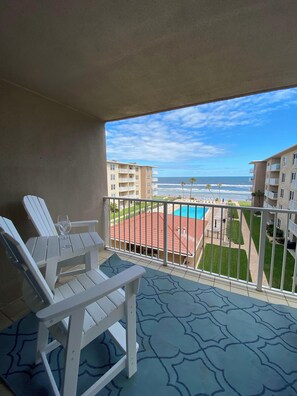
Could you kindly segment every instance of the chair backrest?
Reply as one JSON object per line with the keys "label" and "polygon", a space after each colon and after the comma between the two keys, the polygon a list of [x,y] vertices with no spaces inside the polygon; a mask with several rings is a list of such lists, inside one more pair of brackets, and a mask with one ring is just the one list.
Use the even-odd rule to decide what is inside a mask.
{"label": "chair backrest", "polygon": [[24,275],[34,289],[36,293],[43,301],[47,305],[53,304],[53,294],[41,273],[38,267],[16,229],[11,220],[0,216],[0,239],[6,250],[8,257],[12,262]]}
{"label": "chair backrest", "polygon": [[23,204],[28,215],[38,232],[40,236],[48,236],[59,235],[56,229],[53,221],[44,200],[36,196],[28,195],[23,198]]}

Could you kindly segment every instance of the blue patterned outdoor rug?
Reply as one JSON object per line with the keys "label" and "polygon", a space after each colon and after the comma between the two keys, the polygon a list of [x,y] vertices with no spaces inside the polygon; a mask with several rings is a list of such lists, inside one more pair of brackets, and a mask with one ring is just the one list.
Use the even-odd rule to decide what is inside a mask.
{"label": "blue patterned outdoor rug", "polygon": [[[138,295],[137,329],[139,346],[138,356],[138,373],[128,381],[123,372],[103,390],[98,394],[103,395],[139,396],[216,395],[297,395],[297,310],[283,306],[270,304],[183,279],[153,270],[148,268]],[[36,318],[31,314],[0,333],[0,371],[1,377],[17,395],[44,395],[51,394],[49,384],[42,365],[34,366],[34,360],[36,337]],[[112,341],[105,335],[85,348],[81,357],[79,393],[81,393],[121,357]],[[131,263],[122,260],[114,254],[101,268],[110,276],[130,267]],[[63,355],[62,350],[52,352],[50,360],[59,384],[62,380],[58,372],[63,366]]]}

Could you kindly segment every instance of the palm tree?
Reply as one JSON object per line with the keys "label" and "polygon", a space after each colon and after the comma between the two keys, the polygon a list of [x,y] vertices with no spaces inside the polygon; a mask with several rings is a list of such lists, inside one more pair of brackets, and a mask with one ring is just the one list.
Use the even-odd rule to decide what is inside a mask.
{"label": "palm tree", "polygon": [[184,199],[184,187],[186,184],[187,183],[183,181],[181,182],[182,190],[182,196]]}
{"label": "palm tree", "polygon": [[192,198],[192,189],[193,185],[196,181],[196,178],[192,178],[194,177],[190,178],[190,185],[191,183],[190,190],[190,201]]}
{"label": "palm tree", "polygon": [[206,186],[206,190],[207,188],[211,194],[213,199],[214,199],[214,196],[212,192],[211,193],[211,188],[212,188],[211,184],[207,184]]}
{"label": "palm tree", "polygon": [[222,184],[223,183],[218,183],[217,186],[219,190],[219,200],[221,200],[220,195],[220,191]]}
{"label": "palm tree", "polygon": [[254,197],[257,197],[258,199],[258,205],[256,206],[260,207],[261,205],[261,199],[264,195],[264,192],[263,192],[258,189],[256,192],[252,192],[252,194],[250,194]]}

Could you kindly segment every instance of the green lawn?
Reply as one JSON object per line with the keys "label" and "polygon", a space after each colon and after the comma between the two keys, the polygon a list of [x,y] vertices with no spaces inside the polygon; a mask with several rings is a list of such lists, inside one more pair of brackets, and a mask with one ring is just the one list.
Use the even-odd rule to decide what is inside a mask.
{"label": "green lawn", "polygon": [[[273,275],[272,286],[276,288],[280,288],[281,277],[284,246],[282,245],[276,244],[275,249],[275,253],[274,268]],[[286,267],[284,283],[284,289],[291,291],[292,289],[292,279],[294,268],[294,259],[288,251],[286,261]],[[264,261],[264,271],[267,279],[269,282],[270,272],[270,266],[272,254],[272,245],[266,236],[265,256]],[[259,247],[260,225],[261,220],[260,217],[253,216],[252,233],[252,238],[256,248],[259,252]],[[250,211],[244,211],[244,215],[246,219],[248,225],[250,228]]]}
{"label": "green lawn", "polygon": [[[211,255],[213,250],[213,257],[212,272],[217,274],[221,273],[223,275],[230,276],[237,279],[246,280],[247,274],[247,258],[245,250],[240,250],[240,258],[239,275],[238,272],[238,264],[237,266],[238,259],[238,255],[239,249],[234,248],[230,249],[230,274],[228,269],[229,251],[229,247],[221,247],[217,245],[206,244],[204,252],[204,270],[210,271],[211,261]],[[201,257],[201,259],[198,268],[203,269],[203,261]],[[222,255],[221,272],[219,271],[220,257],[221,253]],[[251,282],[251,278],[249,274],[249,279]]]}
{"label": "green lawn", "polygon": [[244,242],[241,230],[240,229],[240,222],[237,220],[231,220],[229,217],[227,224],[227,230],[226,230],[228,238],[232,240],[233,243],[238,244],[243,244]]}
{"label": "green lawn", "polygon": [[[239,218],[238,214],[238,210],[234,208],[229,208],[228,211],[228,217],[230,217],[234,219],[238,219]],[[233,203],[229,203],[228,206],[235,206],[235,204]]]}
{"label": "green lawn", "polygon": [[239,201],[238,204],[239,202],[239,206],[251,206],[251,202],[249,201]]}

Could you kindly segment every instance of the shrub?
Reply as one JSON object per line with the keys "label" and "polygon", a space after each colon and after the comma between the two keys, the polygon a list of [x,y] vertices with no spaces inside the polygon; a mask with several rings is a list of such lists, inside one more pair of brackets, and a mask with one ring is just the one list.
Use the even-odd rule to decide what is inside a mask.
{"label": "shrub", "polygon": [[[269,236],[273,236],[274,229],[274,225],[272,224],[270,224],[266,226],[267,233]],[[282,238],[283,236],[283,230],[282,230],[278,228],[276,228],[276,237],[278,238]]]}

